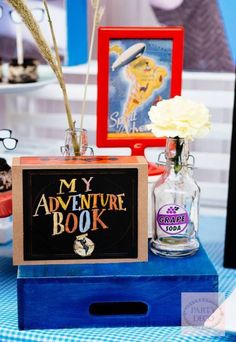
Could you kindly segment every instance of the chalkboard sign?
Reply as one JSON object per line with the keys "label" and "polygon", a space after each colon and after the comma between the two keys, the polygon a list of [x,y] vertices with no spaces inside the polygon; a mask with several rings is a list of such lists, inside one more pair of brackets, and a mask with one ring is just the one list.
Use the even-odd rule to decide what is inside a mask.
{"label": "chalkboard sign", "polygon": [[235,205],[236,183],[236,124],[236,82],[235,84],[234,108],[233,113],[233,124],[231,146],[231,157],[230,162],[229,183],[227,212],[226,229],[225,243],[224,260],[224,266],[231,268],[236,268],[236,222]]}
{"label": "chalkboard sign", "polygon": [[112,262],[145,260],[147,256],[147,165],[143,158],[139,157],[83,157],[79,158],[49,157],[23,157],[14,159],[13,167],[14,187],[13,199],[14,229],[14,264],[53,263]]}

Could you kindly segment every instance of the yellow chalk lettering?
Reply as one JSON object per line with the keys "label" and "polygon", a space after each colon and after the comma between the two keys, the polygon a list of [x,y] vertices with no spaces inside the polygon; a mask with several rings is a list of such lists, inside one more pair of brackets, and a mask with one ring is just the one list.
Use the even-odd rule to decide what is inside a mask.
{"label": "yellow chalk lettering", "polygon": [[88,195],[81,194],[81,209],[90,209],[90,201],[91,197],[89,193]]}
{"label": "yellow chalk lettering", "polygon": [[58,195],[63,194],[65,193],[63,191],[62,193],[62,188],[63,184],[67,189],[71,189],[69,190],[70,194],[71,192],[75,193],[76,191],[75,186],[76,188],[76,178],[74,178],[74,180],[73,178],[69,184],[65,179],[60,179],[60,189],[59,193],[56,194],[60,194]]}
{"label": "yellow chalk lettering", "polygon": [[124,208],[123,209],[123,204],[124,202],[122,198],[124,196],[125,196],[124,192],[123,194],[119,194],[117,195],[119,207],[119,211],[120,210],[126,211],[128,209]]}
{"label": "yellow chalk lettering", "polygon": [[59,195],[57,198],[60,204],[64,211],[65,210],[67,209],[69,204],[71,200],[72,195],[71,197],[70,195],[65,203],[64,201]]}

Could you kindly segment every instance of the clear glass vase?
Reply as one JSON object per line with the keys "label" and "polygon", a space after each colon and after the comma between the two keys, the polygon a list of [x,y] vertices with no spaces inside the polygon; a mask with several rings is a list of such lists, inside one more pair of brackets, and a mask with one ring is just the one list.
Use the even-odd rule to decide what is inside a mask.
{"label": "clear glass vase", "polygon": [[88,134],[86,129],[81,129],[76,127],[73,129],[67,129],[65,132],[65,145],[61,147],[61,153],[65,156],[93,156],[94,154],[93,148],[90,146],[88,146]]}
{"label": "clear glass vase", "polygon": [[199,222],[199,201],[200,189],[193,177],[192,168],[188,165],[189,155],[189,150],[188,141],[178,137],[173,138],[167,138],[165,154],[166,160],[165,170],[163,174],[156,184],[153,191],[155,214],[155,226],[153,230],[153,234],[150,247],[152,252],[159,255],[169,257],[180,257],[195,254],[199,248],[199,242],[197,237]]}

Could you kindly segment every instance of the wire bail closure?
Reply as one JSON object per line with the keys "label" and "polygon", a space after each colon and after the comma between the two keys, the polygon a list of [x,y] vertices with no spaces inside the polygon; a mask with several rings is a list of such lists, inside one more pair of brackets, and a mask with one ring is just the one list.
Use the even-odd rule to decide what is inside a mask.
{"label": "wire bail closure", "polygon": [[[161,152],[158,156],[157,164],[165,166],[166,165],[166,161],[165,152]],[[191,162],[186,165],[186,166],[191,169],[194,169],[195,167],[195,158],[191,153],[188,158],[189,159],[187,160]]]}

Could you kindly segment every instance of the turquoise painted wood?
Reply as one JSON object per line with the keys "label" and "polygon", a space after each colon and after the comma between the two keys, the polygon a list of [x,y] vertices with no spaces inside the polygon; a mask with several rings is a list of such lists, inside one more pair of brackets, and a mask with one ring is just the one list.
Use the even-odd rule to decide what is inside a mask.
{"label": "turquoise painted wood", "polygon": [[67,65],[72,66],[88,62],[87,61],[88,55],[87,28],[87,0],[81,0],[77,1],[73,0],[66,0],[66,12],[67,34]]}
{"label": "turquoise painted wood", "polygon": [[44,329],[86,327],[145,326],[175,326],[181,324],[181,292],[218,292],[218,276],[214,267],[202,247],[196,256],[179,259],[170,259],[162,258],[149,254],[149,262],[131,263],[76,265],[19,266],[17,279],[18,295],[18,316],[20,329]]}

